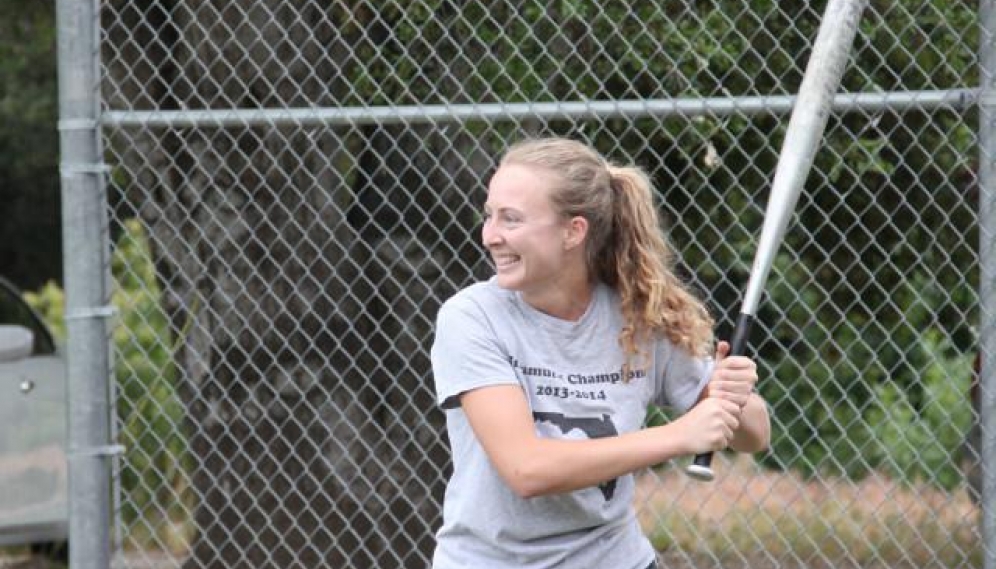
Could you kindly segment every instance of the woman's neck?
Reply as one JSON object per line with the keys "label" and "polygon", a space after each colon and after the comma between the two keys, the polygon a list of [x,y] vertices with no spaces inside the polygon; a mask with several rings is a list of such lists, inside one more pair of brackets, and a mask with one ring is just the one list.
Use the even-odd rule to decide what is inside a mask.
{"label": "woman's neck", "polygon": [[594,284],[586,279],[571,285],[563,285],[531,293],[527,291],[522,291],[522,299],[535,309],[554,317],[568,321],[578,321],[585,313],[592,300],[594,289]]}

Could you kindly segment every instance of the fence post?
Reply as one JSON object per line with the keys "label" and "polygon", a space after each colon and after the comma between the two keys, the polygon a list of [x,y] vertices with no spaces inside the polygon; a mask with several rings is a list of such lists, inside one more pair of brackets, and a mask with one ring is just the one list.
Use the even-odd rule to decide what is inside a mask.
{"label": "fence post", "polygon": [[58,0],[56,5],[61,185],[64,273],[66,295],[68,435],[67,456],[69,475],[69,562],[74,569],[107,568],[110,564],[110,456],[115,452],[110,443],[109,389],[110,363],[108,318],[110,314],[109,242],[103,168],[99,140],[99,72],[96,1],[90,0]]}
{"label": "fence post", "polygon": [[979,213],[980,305],[979,324],[981,363],[980,377],[982,442],[981,453],[983,478],[982,529],[985,569],[996,569],[996,455],[996,382],[996,288],[996,6],[993,0],[984,0],[980,5],[980,41],[979,154]]}

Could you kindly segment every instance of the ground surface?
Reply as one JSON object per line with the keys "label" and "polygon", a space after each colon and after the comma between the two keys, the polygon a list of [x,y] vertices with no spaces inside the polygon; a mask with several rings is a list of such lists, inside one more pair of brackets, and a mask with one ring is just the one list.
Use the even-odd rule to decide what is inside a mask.
{"label": "ground surface", "polygon": [[[764,569],[771,568],[792,569],[855,568],[882,569],[980,567],[979,512],[964,490],[948,493],[929,486],[905,486],[878,475],[858,482],[816,479],[804,480],[793,473],[775,473],[756,466],[749,458],[718,455],[714,464],[718,479],[710,483],[694,482],[676,466],[647,473],[638,479],[636,505],[640,521],[659,551],[662,569],[701,569],[709,567]],[[0,569],[64,569],[61,565],[19,550],[0,551]],[[137,569],[161,569],[178,566],[178,558],[155,553],[139,553],[116,560],[115,566]]]}
{"label": "ground surface", "polygon": [[753,568],[888,567],[980,567],[979,512],[964,490],[946,492],[927,485],[906,486],[883,476],[872,475],[858,482],[836,479],[803,479],[794,473],[772,472],[759,467],[746,457],[716,456],[717,480],[707,484],[690,479],[678,467],[649,473],[638,482],[636,503],[641,522],[660,552],[664,567],[749,567]]}

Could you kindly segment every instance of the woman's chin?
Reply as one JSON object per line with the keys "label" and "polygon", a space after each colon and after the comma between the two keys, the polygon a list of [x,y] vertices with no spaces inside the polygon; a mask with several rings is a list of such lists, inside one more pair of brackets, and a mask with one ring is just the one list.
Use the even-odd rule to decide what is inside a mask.
{"label": "woman's chin", "polygon": [[516,275],[505,273],[500,271],[496,273],[496,281],[498,286],[504,289],[513,290],[519,290],[521,287],[521,280]]}

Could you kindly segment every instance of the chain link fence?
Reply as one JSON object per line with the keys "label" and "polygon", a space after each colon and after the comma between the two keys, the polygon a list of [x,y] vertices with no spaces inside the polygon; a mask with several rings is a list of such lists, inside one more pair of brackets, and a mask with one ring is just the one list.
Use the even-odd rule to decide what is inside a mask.
{"label": "chain link fence", "polygon": [[[584,138],[618,161],[635,161],[651,173],[684,276],[707,298],[723,336],[729,331],[749,269],[782,134],[825,3],[707,0],[697,2],[378,0],[335,1],[106,0],[99,4],[100,121],[107,176],[117,323],[114,335],[114,435],[127,448],[114,468],[115,566],[212,567],[423,567],[430,558],[449,461],[441,413],[435,406],[428,354],[436,309],[452,292],[490,273],[479,241],[479,212],[489,174],[507,143],[534,133]],[[825,140],[772,273],[753,338],[775,434],[771,451],[755,457],[718,456],[715,483],[692,483],[671,463],[640,475],[637,512],[666,567],[969,567],[982,565],[978,434],[972,364],[979,342],[978,85],[979,5],[948,0],[872,1],[862,22]]]}

